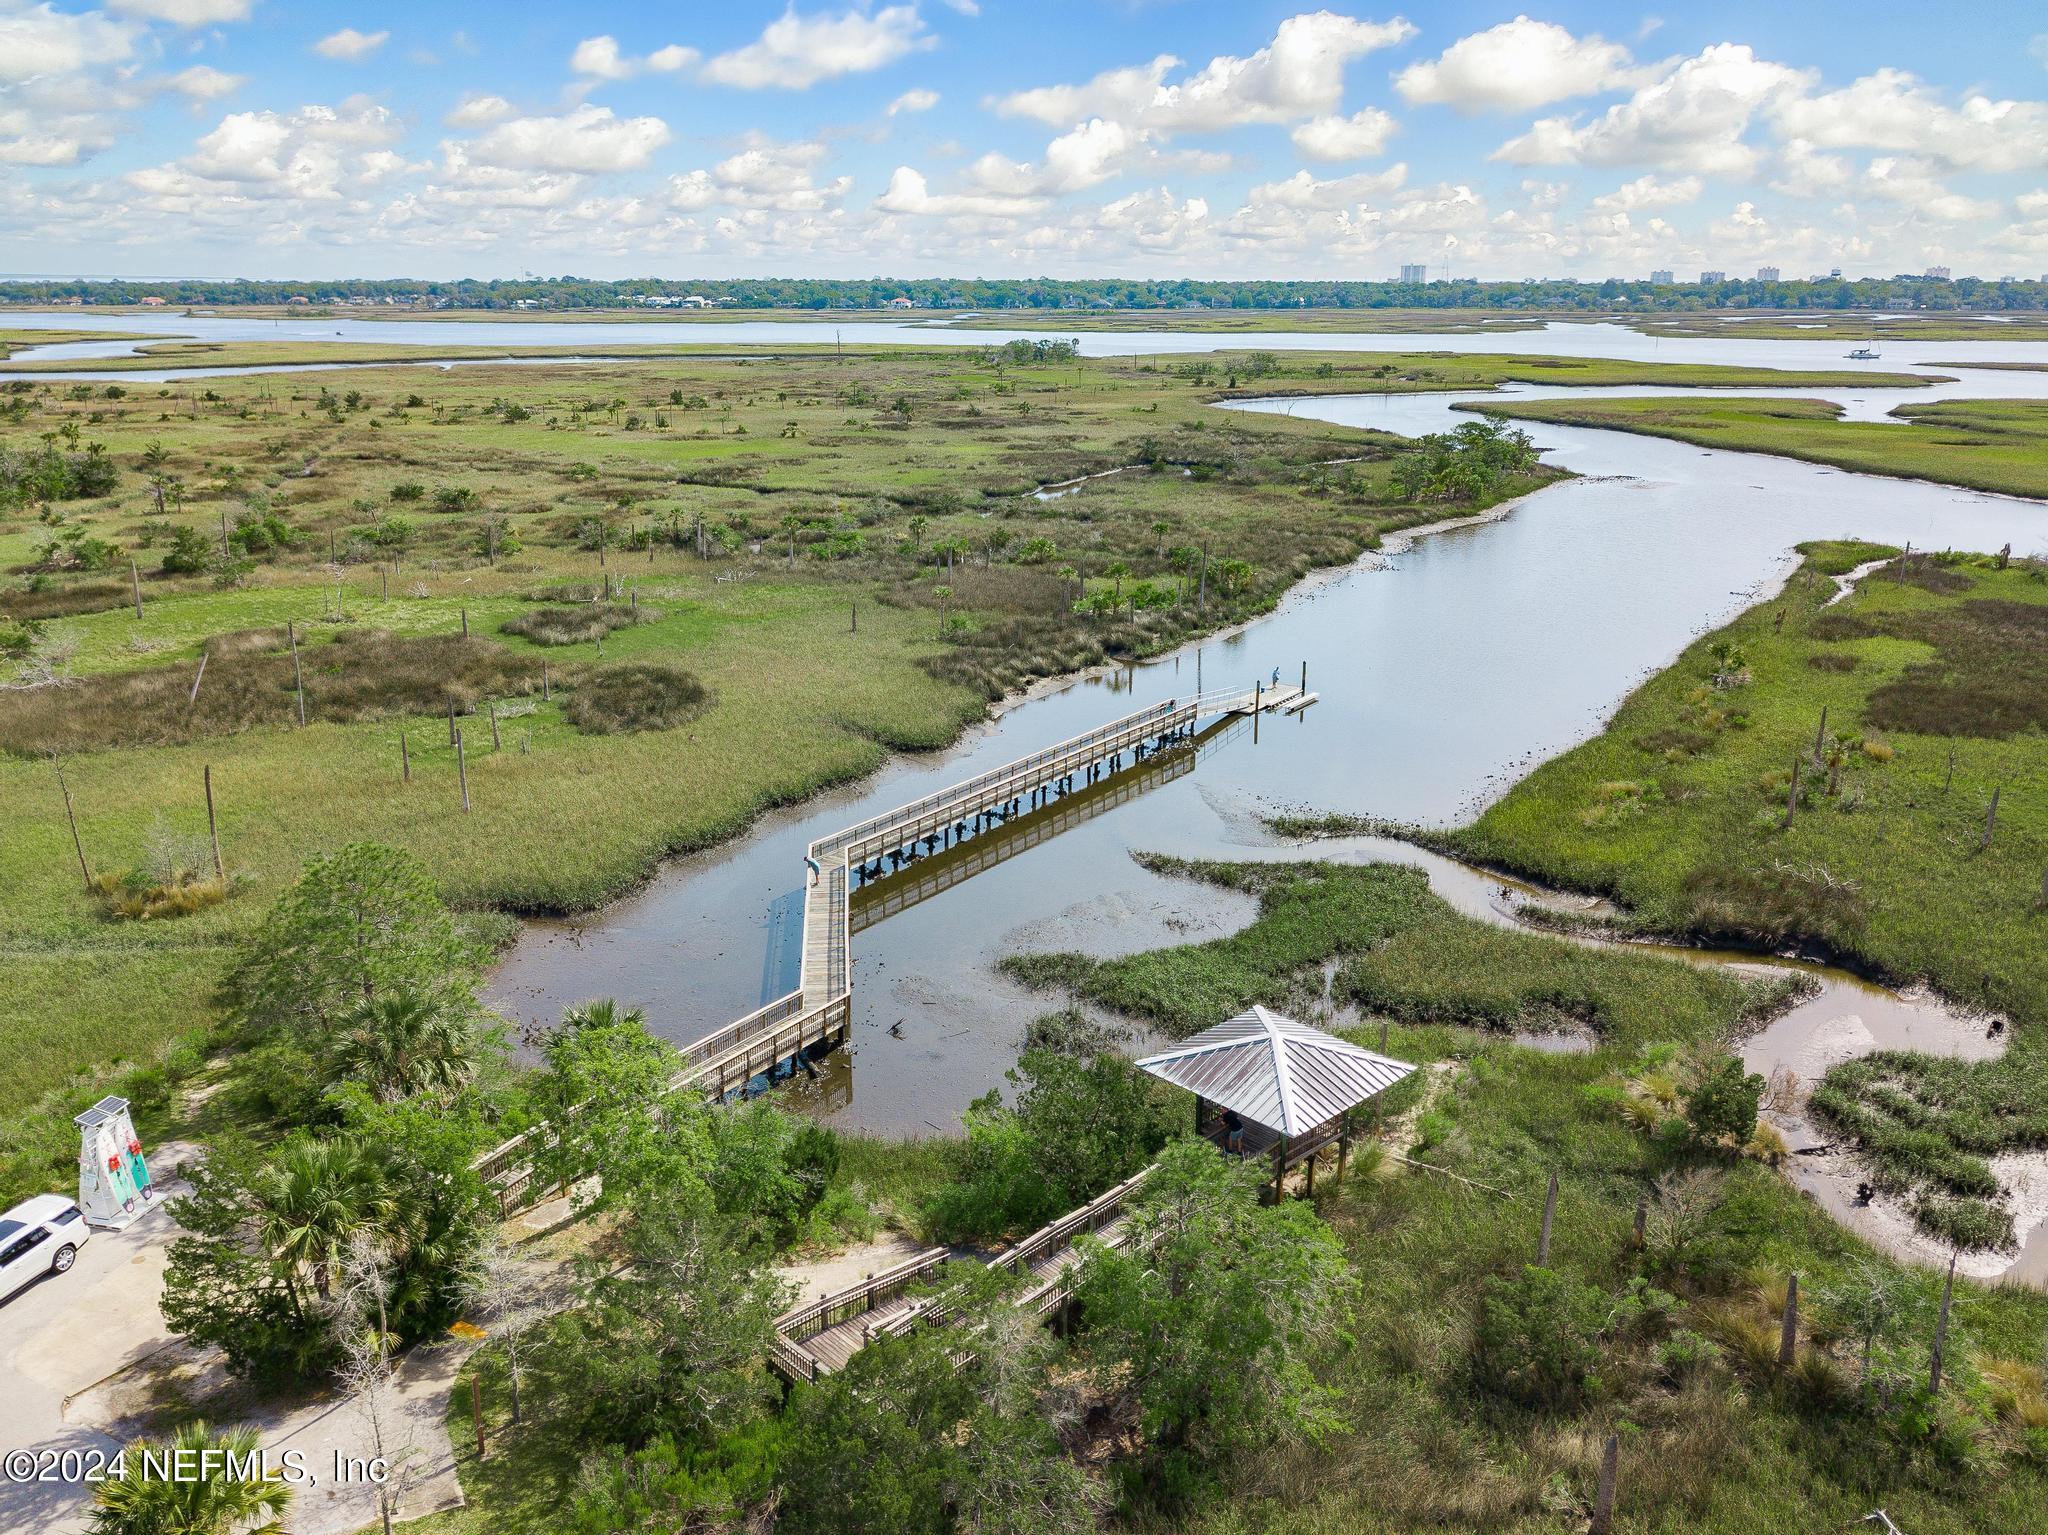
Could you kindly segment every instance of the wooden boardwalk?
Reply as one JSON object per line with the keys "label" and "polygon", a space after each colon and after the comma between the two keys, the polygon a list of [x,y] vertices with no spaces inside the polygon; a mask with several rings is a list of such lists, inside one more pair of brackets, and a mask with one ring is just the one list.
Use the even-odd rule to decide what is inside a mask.
{"label": "wooden boardwalk", "polygon": [[[944,1290],[917,1294],[934,1283],[956,1254],[938,1246],[845,1289],[798,1307],[778,1318],[771,1358],[777,1370],[792,1380],[812,1380],[841,1369],[867,1342],[919,1328],[948,1326],[957,1316]],[[1156,1168],[1148,1168],[1029,1236],[992,1260],[990,1266],[1023,1274],[1027,1284],[1012,1304],[1044,1320],[1058,1312],[1071,1295],[1071,1272],[1081,1257],[1075,1239],[1089,1234],[1113,1248],[1122,1246],[1133,1234],[1125,1206]]]}
{"label": "wooden boardwalk", "polygon": [[[1199,720],[1299,712],[1318,698],[1301,686],[1286,684],[1202,694],[1158,703],[812,842],[807,849],[802,957],[798,989],[683,1047],[681,1069],[668,1085],[669,1092],[694,1089],[721,1100],[800,1054],[844,1043],[851,1027],[851,896],[859,888],[879,885],[928,857],[966,846],[1009,823],[1192,740]],[[509,1140],[474,1162],[508,1210],[527,1192],[531,1137],[543,1128]]]}

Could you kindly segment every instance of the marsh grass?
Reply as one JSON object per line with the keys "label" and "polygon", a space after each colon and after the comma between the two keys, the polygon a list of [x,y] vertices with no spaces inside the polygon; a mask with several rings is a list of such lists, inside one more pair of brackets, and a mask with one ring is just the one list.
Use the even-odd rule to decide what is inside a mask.
{"label": "marsh grass", "polygon": [[[204,676],[185,666],[98,673],[40,688],[0,691],[0,750],[27,757],[180,744],[298,721],[293,664],[281,629],[224,634],[211,641]],[[465,713],[487,697],[540,692],[539,668],[531,658],[485,641],[448,636],[402,636],[371,630],[341,630],[325,643],[300,642],[308,723],[355,723],[445,710],[450,704]]]}
{"label": "marsh grass", "polygon": [[709,693],[697,676],[675,665],[653,662],[636,662],[600,666],[585,673],[564,705],[564,716],[579,730],[593,735],[674,729],[701,714],[709,702]]}
{"label": "marsh grass", "polygon": [[1935,481],[2035,499],[2048,493],[2048,403],[2031,400],[1956,400],[1898,406],[1888,422],[1844,421],[1833,403],[1808,399],[1606,399],[1484,402],[1469,406],[1492,414],[1637,432],[1723,449],[1769,453],[1828,464],[1858,472]]}
{"label": "marsh grass", "polygon": [[[1624,703],[1607,733],[1538,770],[1449,843],[1465,856],[1619,899],[1632,929],[1837,953],[1890,980],[1927,979],[1949,996],[2012,1020],[2012,1041],[2003,1060],[1970,1062],[1887,1052],[1833,1067],[1813,1091],[1814,1113],[1855,1145],[1874,1182],[1907,1198],[1922,1230],[1959,1246],[1999,1248],[2010,1242],[2011,1214],[1990,1159],[2047,1146],[2048,972],[2039,889],[2048,860],[2048,801],[2040,793],[2048,663],[2048,584],[1982,555],[1919,560],[1864,581],[1848,601],[1823,609],[1824,583],[1795,577],[1780,597],[1703,640]],[[1725,732],[1685,758],[1648,760],[1642,743],[1684,716],[1719,643],[1746,653],[1752,680],[1740,690],[1750,728]],[[1660,788],[1623,819],[1597,815],[1606,783],[1651,774]],[[1805,552],[1815,577],[1880,557],[1867,546],[1810,545]],[[1792,759],[1803,763],[1801,805],[1785,824]],[[1812,756],[1823,708],[1834,760],[1824,769]],[[2000,793],[1996,835],[1986,838],[1992,792]]]}
{"label": "marsh grass", "polygon": [[624,604],[595,602],[571,606],[544,606],[516,615],[499,625],[502,631],[544,646],[562,646],[595,642],[621,629],[658,620],[660,613]]}
{"label": "marsh grass", "polygon": [[2008,1248],[2013,1240],[2012,1219],[1989,1159],[2007,1153],[2048,1149],[2048,1052],[2017,1041],[2005,1057],[1992,1061],[1967,1061],[1896,1051],[1881,1052],[1832,1067],[1811,1096],[1815,1116],[1855,1142],[1878,1187],[1912,1195],[1916,1223],[1933,1235],[1966,1248]]}
{"label": "marsh grass", "polygon": [[1397,865],[1247,864],[1196,862],[1145,854],[1138,860],[1155,872],[1202,880],[1256,896],[1259,915],[1247,929],[1224,938],[1104,960],[1069,953],[1010,956],[1001,967],[1021,982],[1039,988],[1059,987],[1098,1005],[1152,1020],[1175,1034],[1186,1035],[1237,1013],[1256,1002],[1279,1008],[1321,989],[1321,967],[1329,961],[1384,940],[1420,921],[1435,902],[1422,871]]}
{"label": "marsh grass", "polygon": [[0,591],[0,614],[24,622],[120,608],[132,600],[131,588],[125,584],[109,581],[86,581]]}
{"label": "marsh grass", "polygon": [[1489,1031],[1536,1030],[1575,1026],[1590,1030],[1602,1044],[1634,1049],[1656,1041],[1716,1039],[1732,1018],[1753,1017],[1780,1002],[1780,988],[1748,982],[1723,972],[1647,955],[1589,948],[1550,937],[1494,928],[1459,915],[1433,899],[1423,918],[1343,963],[1334,991],[1365,1011],[1412,1023],[1448,1024]]}
{"label": "marsh grass", "polygon": [[1871,693],[1865,719],[1878,727],[1925,734],[1970,737],[2008,737],[2024,730],[2048,731],[2048,604],[1981,598],[1933,611],[1896,615],[1873,632],[1932,646],[1935,659],[1912,666]]}
{"label": "marsh grass", "polygon": [[[1848,958],[1882,979],[1926,979],[1954,998],[2013,1018],[2022,1041],[2048,1014],[2039,891],[2048,856],[2048,799],[2040,792],[2043,731],[2034,724],[2048,670],[2048,584],[1988,556],[1959,557],[1949,566],[1972,583],[1966,591],[1933,591],[1907,580],[1865,579],[1847,601],[1826,608],[1832,585],[1817,578],[1874,557],[1869,546],[1805,545],[1812,579],[1796,574],[1781,595],[1699,642],[1628,698],[1604,734],[1539,768],[1472,824],[1443,840],[1462,856],[1617,899],[1638,929],[1770,945],[1805,944]],[[1675,761],[1641,748],[1684,718],[1720,643],[1745,653],[1752,680],[1736,691],[1748,728],[1718,732],[1700,751]],[[1623,780],[1657,784],[1624,818],[1601,815],[1603,785]],[[1851,745],[1836,769],[1817,765],[1812,752],[1823,709],[1831,738],[1845,732]],[[1786,825],[1789,767],[1802,761],[1802,805]],[[1994,838],[1984,841],[1992,791],[2002,791]],[[1852,669],[1809,663],[1820,656],[1854,658]]]}
{"label": "marsh grass", "polygon": [[129,920],[157,920],[187,916],[226,899],[231,889],[228,881],[181,868],[162,878],[138,870],[122,874],[102,873],[94,876],[93,885],[111,917]]}
{"label": "marsh grass", "polygon": [[1105,960],[1069,953],[1015,955],[1001,962],[1007,972],[1030,986],[1058,989],[1117,1012],[1148,1018],[1177,1033],[1191,1033],[1257,1002],[1276,1007],[1319,1001],[1324,966],[1338,960],[1329,1000],[1407,1024],[1496,1031],[1586,1028],[1603,1042],[1632,1048],[1657,1041],[1715,1038],[1734,1019],[1754,1018],[1787,999],[1783,985],[1761,985],[1670,959],[1629,952],[1597,950],[1545,936],[1498,929],[1458,915],[1429,891],[1426,875],[1408,866],[1197,862],[1145,855],[1139,860],[1156,872],[1201,880],[1257,895],[1260,911],[1250,926],[1229,937]]}

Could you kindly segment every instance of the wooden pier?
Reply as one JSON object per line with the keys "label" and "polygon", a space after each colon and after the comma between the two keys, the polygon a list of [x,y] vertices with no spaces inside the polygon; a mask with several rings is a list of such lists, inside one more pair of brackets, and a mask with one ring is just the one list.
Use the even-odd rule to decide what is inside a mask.
{"label": "wooden pier", "polygon": [[[670,1093],[692,1089],[721,1100],[801,1055],[845,1043],[851,1025],[851,896],[859,889],[879,886],[923,860],[971,845],[988,834],[1161,754],[1192,748],[1199,720],[1256,719],[1265,713],[1297,713],[1318,698],[1307,690],[1304,684],[1263,685],[1163,701],[812,842],[807,849],[802,956],[798,988],[682,1048],[680,1069],[667,1086]],[[474,1164],[509,1210],[528,1192],[529,1131],[482,1155]]]}
{"label": "wooden pier", "polygon": [[[848,1288],[796,1308],[778,1318],[771,1360],[777,1370],[790,1380],[813,1380],[843,1368],[858,1350],[877,1338],[905,1333],[915,1328],[949,1326],[956,1316],[945,1292],[915,1293],[934,1282],[954,1255],[950,1249],[937,1246]],[[1113,1249],[1124,1245],[1133,1233],[1125,1211],[1129,1198],[1156,1169],[1151,1167],[1032,1234],[991,1261],[991,1267],[1025,1275],[1029,1283],[1011,1304],[1043,1320],[1056,1315],[1072,1294],[1072,1271],[1080,1259],[1076,1238],[1090,1234]]]}

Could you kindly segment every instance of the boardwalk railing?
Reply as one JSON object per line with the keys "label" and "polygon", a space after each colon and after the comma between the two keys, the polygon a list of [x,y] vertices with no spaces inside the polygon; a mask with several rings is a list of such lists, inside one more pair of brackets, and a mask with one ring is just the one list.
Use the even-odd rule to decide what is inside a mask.
{"label": "boardwalk railing", "polygon": [[[858,1329],[859,1345],[919,1328],[949,1326],[957,1317],[957,1304],[945,1291],[896,1306],[907,1291],[935,1276],[950,1257],[946,1248],[934,1248],[857,1285],[794,1309],[777,1320],[773,1362],[791,1380],[814,1380],[834,1367],[806,1344],[809,1340],[864,1315],[871,1318]],[[1036,1317],[1056,1312],[1071,1293],[1071,1271],[1077,1260],[1072,1243],[1082,1235],[1100,1234],[1114,1248],[1128,1240],[1128,1228],[1121,1225],[1128,1199],[1157,1170],[1157,1163],[1027,1237],[991,1261],[990,1266],[1038,1279],[1012,1303]]]}
{"label": "boardwalk railing", "polygon": [[[868,819],[809,844],[800,988],[681,1048],[682,1067],[667,1086],[670,1093],[694,1088],[718,1099],[804,1051],[845,1038],[850,1027],[850,864],[949,829],[1158,737],[1188,728],[1203,716],[1277,709],[1308,695],[1293,687],[1269,689],[1255,687],[1166,700]],[[531,1156],[547,1127],[541,1125],[480,1155],[471,1166],[494,1188],[502,1208],[510,1210],[529,1189]]]}
{"label": "boardwalk railing", "polygon": [[775,1363],[792,1379],[814,1380],[828,1369],[820,1359],[802,1346],[803,1340],[868,1312],[901,1296],[939,1271],[951,1257],[950,1249],[937,1246],[849,1287],[798,1307],[776,1319]]}
{"label": "boardwalk railing", "polygon": [[870,846],[878,835],[909,826],[956,802],[981,797],[992,799],[1009,796],[997,792],[1012,782],[1036,773],[1050,777],[1055,764],[1064,765],[1086,751],[1088,761],[1113,752],[1118,742],[1129,744],[1163,728],[1162,721],[1185,708],[1170,699],[940,790],[813,842],[809,847],[813,859],[856,855],[855,847]]}

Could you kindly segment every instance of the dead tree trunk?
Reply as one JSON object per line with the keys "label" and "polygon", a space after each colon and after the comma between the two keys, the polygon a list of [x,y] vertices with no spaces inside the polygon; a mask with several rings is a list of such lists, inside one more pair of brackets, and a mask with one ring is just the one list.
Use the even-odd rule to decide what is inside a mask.
{"label": "dead tree trunk", "polygon": [[1540,1228],[1536,1262],[1538,1267],[1548,1267],[1554,1219],[1559,1189],[1559,1175],[1554,1170],[1549,1179]]}
{"label": "dead tree trunk", "polygon": [[1588,1535],[1610,1535],[1618,1477],[1618,1436],[1610,1434],[1605,1443]]}
{"label": "dead tree trunk", "polygon": [[306,726],[307,718],[300,657],[295,636],[295,627],[292,621],[288,621],[288,641],[294,669],[294,680],[298,720],[301,727]]}
{"label": "dead tree trunk", "polygon": [[208,763],[203,770],[203,783],[208,816],[212,856],[218,882],[225,885],[225,875],[217,824],[216,810],[211,778],[211,767]]}
{"label": "dead tree trunk", "polygon": [[65,804],[68,822],[86,890],[90,893],[94,887],[88,861],[83,848],[72,798],[60,764],[53,764]]}
{"label": "dead tree trunk", "polygon": [[1956,1257],[1952,1254],[1946,1277],[1939,1311],[1931,1354],[1929,1391],[1931,1396],[1938,1396],[1941,1384],[1946,1340],[1951,1310]]}

